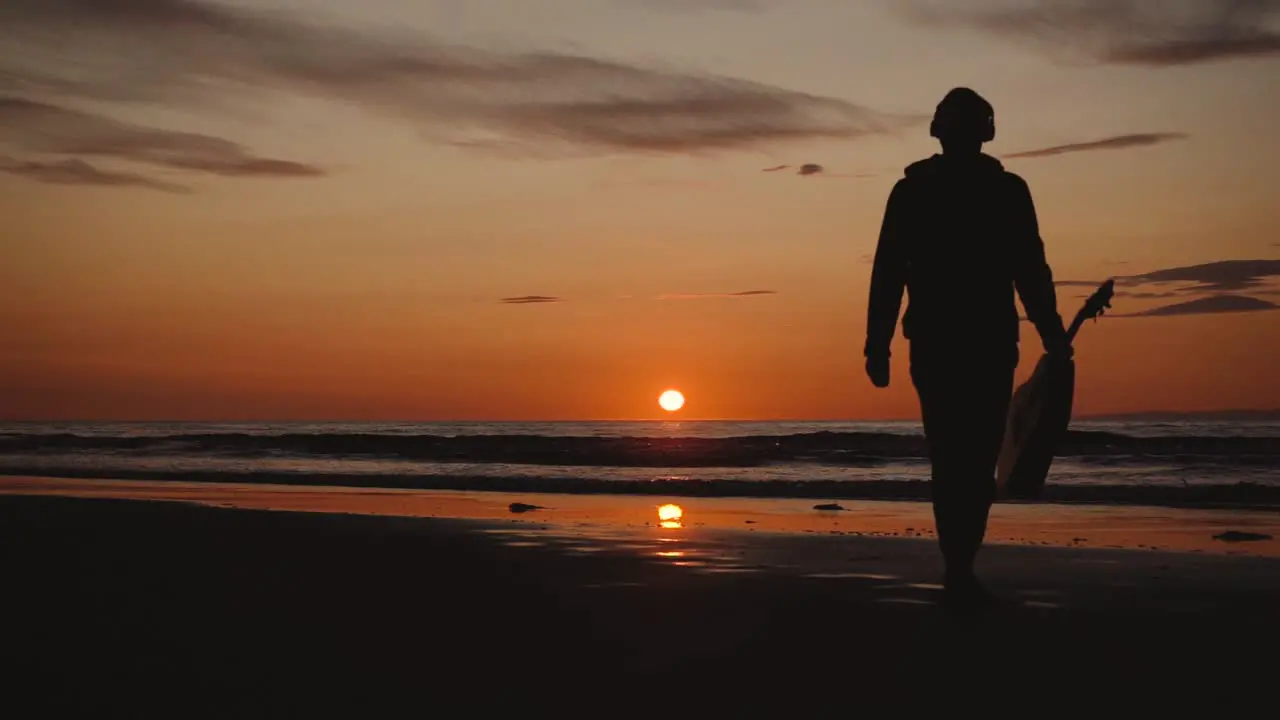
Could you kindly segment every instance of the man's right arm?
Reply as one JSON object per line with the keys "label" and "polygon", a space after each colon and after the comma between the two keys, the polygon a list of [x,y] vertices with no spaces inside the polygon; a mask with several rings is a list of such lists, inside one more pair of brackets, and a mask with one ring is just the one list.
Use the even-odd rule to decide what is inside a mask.
{"label": "man's right arm", "polygon": [[886,207],[874,259],[870,286],[864,355],[869,358],[888,358],[891,341],[895,333],[905,287],[907,258],[902,223],[906,192],[903,180],[899,180],[891,192]]}
{"label": "man's right arm", "polygon": [[1028,319],[1037,329],[1045,349],[1052,352],[1065,349],[1066,342],[1064,325],[1057,308],[1057,299],[1052,273],[1047,261],[1033,201],[1028,186],[1020,177],[1011,174],[1013,190],[1014,233],[1013,242],[1013,275],[1015,287],[1024,307]]}

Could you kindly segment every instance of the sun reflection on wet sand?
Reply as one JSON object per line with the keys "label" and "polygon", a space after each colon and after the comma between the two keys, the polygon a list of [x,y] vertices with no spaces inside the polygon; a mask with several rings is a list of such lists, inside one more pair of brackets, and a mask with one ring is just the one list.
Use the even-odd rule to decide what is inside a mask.
{"label": "sun reflection on wet sand", "polygon": [[[914,543],[932,543],[918,536],[933,525],[928,503],[861,501],[834,525],[831,516],[814,511],[812,499],[706,498],[693,499],[696,523],[685,523],[685,509],[673,502],[656,506],[653,497],[621,495],[547,495],[533,504],[526,494],[264,484],[18,477],[0,477],[0,495],[35,495],[170,501],[244,509],[494,521],[521,527],[493,528],[495,536],[527,541],[558,533],[634,542],[700,543],[712,532],[750,531],[779,536],[801,534],[895,538]],[[1226,529],[1242,530],[1280,538],[1280,521],[1272,511],[1052,505],[1047,504],[1003,504],[993,508],[989,544],[1044,545],[1093,549],[1111,547],[1280,557],[1280,539],[1230,544],[1215,538]],[[542,509],[513,515],[512,503],[536,505]],[[1072,563],[1105,565],[1107,558],[1078,557]]]}

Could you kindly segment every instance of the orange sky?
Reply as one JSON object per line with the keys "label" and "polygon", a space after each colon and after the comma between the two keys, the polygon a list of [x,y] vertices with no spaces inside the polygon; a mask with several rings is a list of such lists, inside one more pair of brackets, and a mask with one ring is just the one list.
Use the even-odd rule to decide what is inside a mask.
{"label": "orange sky", "polygon": [[[1219,295],[1273,304],[1280,275],[1277,57],[1233,46],[1233,38],[1274,28],[1276,14],[1242,12],[1224,21],[1209,1],[1178,24],[1075,27],[1059,1],[1025,2],[1060,32],[1017,35],[946,3],[760,3],[548,0],[536,12],[513,0],[405,3],[288,0],[268,19],[213,1],[156,0],[134,15],[105,15],[75,0],[52,0],[0,10],[0,215],[4,220],[0,297],[0,419],[594,419],[658,417],[657,394],[670,385],[685,391],[687,418],[906,418],[918,415],[898,338],[892,388],[877,392],[861,373],[869,262],[885,200],[902,167],[936,149],[919,120],[952,85],[972,85],[996,104],[998,137],[989,150],[1030,183],[1057,278],[1092,282],[1187,267],[1169,283],[1122,281],[1114,312],[1126,315]],[[1107,317],[1080,333],[1076,413],[1280,408],[1280,311],[1205,313],[1194,308],[1168,317]],[[1190,56],[1180,33],[1199,29],[1224,34]],[[1089,287],[1060,287],[1062,314],[1072,316]],[[1040,352],[1033,330],[1024,325],[1023,377]],[[1010,159],[1012,153],[1064,146],[1051,154]],[[557,302],[502,303],[528,295]],[[805,162],[824,171],[800,177]]]}

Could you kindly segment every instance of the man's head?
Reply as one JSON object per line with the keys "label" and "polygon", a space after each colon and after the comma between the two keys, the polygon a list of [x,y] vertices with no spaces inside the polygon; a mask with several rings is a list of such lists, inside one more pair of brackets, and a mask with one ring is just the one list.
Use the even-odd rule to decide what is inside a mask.
{"label": "man's head", "polygon": [[994,111],[992,105],[970,88],[959,87],[950,90],[937,106],[930,128],[930,134],[941,142],[945,150],[952,148],[959,150],[978,150],[983,143],[991,141],[995,134]]}

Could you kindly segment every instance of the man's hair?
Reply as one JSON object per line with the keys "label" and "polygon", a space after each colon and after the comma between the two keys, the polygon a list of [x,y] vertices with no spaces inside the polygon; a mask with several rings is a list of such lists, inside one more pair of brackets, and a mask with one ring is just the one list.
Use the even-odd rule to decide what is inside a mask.
{"label": "man's hair", "polygon": [[952,138],[979,140],[984,143],[992,140],[995,134],[994,111],[993,106],[975,91],[966,87],[958,87],[949,91],[937,106],[930,128],[930,135],[941,140]]}

